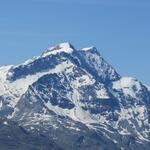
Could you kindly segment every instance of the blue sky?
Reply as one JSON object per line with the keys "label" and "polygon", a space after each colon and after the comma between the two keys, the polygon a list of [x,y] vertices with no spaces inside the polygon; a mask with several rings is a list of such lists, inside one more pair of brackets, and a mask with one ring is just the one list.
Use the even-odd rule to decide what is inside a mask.
{"label": "blue sky", "polygon": [[43,50],[60,42],[69,41],[78,48],[87,47],[93,45],[97,47],[105,59],[111,64],[112,64],[119,73],[124,76],[132,76],[137,78],[146,84],[150,85],[150,37],[150,0],[0,0],[0,61],[0,65],[13,64],[18,64],[35,55],[39,55]]}

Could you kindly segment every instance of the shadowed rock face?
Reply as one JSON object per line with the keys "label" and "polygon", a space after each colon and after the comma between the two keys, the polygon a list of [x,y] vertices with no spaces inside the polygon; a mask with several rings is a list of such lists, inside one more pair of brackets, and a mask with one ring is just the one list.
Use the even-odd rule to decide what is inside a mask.
{"label": "shadowed rock face", "polygon": [[141,82],[136,79],[128,77],[122,77],[116,72],[114,68],[105,61],[99,53],[97,49],[93,47],[76,50],[70,43],[62,43],[55,47],[50,48],[44,52],[41,56],[36,57],[20,65],[16,66],[0,67],[0,114],[1,118],[0,123],[0,145],[4,149],[23,149],[55,150],[59,149],[70,150],[94,150],[92,149],[101,150],[119,150],[123,149],[127,150],[142,149],[149,150],[150,144],[150,136],[149,132],[150,126],[150,91]]}
{"label": "shadowed rock face", "polygon": [[43,135],[36,132],[32,133],[27,131],[27,130],[20,126],[16,123],[12,121],[5,119],[0,119],[0,134],[1,132],[0,141],[0,146],[2,150],[10,150],[8,149],[17,150],[27,150],[25,149],[34,150],[32,149],[38,150],[43,149],[47,150],[52,149],[60,150],[61,148],[55,143],[53,139],[49,139],[44,136]]}

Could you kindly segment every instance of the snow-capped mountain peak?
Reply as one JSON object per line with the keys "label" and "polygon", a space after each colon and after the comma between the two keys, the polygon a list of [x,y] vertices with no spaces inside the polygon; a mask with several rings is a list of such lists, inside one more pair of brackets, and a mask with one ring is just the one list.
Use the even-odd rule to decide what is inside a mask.
{"label": "snow-capped mountain peak", "polygon": [[55,54],[63,52],[68,53],[72,53],[74,49],[74,47],[68,42],[64,42],[66,43],[61,43],[58,45],[54,47],[48,48],[42,55],[42,57],[45,57],[51,55],[55,55]]}
{"label": "snow-capped mountain peak", "polygon": [[[62,43],[48,49],[41,55],[28,60],[24,63],[16,66],[0,67],[0,116],[16,121],[22,126],[33,133],[34,129],[38,132],[44,134],[44,137],[50,138],[48,136],[54,134],[46,134],[52,131],[53,133],[57,132],[55,140],[61,133],[62,137],[69,135],[66,135],[72,131],[81,135],[81,131],[85,131],[88,135],[90,131],[94,132],[89,137],[93,140],[98,139],[98,142],[103,141],[97,137],[101,135],[107,141],[111,141],[111,143],[119,143],[123,149],[128,150],[128,149],[132,150],[136,147],[131,146],[136,145],[140,146],[140,149],[145,149],[143,146],[147,145],[150,141],[149,131],[150,125],[150,93],[145,85],[136,79],[128,77],[121,77],[112,66],[107,63],[95,47],[84,48],[80,50],[76,50],[70,43],[66,42],[67,43]],[[84,136],[80,136],[78,140],[84,147],[86,135]],[[58,131],[62,129],[63,133]],[[100,148],[91,148],[94,149],[102,149]],[[149,150],[148,146],[145,150]],[[96,131],[96,136],[94,135]]]}

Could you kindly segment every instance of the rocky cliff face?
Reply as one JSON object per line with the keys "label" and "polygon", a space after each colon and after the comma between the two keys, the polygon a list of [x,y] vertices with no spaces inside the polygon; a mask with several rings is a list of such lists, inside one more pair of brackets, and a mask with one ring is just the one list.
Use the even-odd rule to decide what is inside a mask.
{"label": "rocky cliff face", "polygon": [[[128,77],[121,77],[115,70],[115,69],[104,60],[95,47],[86,48],[79,50],[75,49],[70,43],[63,43],[48,49],[40,56],[36,57],[18,66],[8,66],[0,68],[0,114],[1,118],[5,118],[9,121],[16,122],[29,136],[34,141],[33,145],[34,149],[66,149],[64,150],[84,149],[91,150],[96,149],[101,150],[108,149],[112,150],[121,149],[129,150],[136,149],[144,149],[148,150],[150,145],[150,135],[149,131],[150,127],[150,93],[147,87],[136,79]],[[41,144],[40,147],[36,147],[37,140],[36,138],[47,141],[45,145]],[[10,131],[12,126],[8,126]],[[18,135],[17,131],[14,136]],[[20,141],[24,141],[24,139],[20,139]]]}

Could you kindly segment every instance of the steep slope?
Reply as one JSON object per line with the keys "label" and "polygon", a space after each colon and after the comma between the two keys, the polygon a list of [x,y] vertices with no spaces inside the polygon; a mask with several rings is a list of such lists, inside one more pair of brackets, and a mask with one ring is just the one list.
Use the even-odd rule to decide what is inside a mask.
{"label": "steep slope", "polygon": [[21,65],[4,67],[0,68],[0,116],[8,118],[16,122],[30,133],[35,132],[43,135],[48,139],[55,139],[55,143],[63,149],[113,149],[139,149],[144,149],[148,150],[150,145],[150,136],[149,132],[150,126],[150,94],[147,87],[144,86],[141,82],[136,79],[128,77],[121,77],[115,70],[115,69],[104,60],[95,47],[85,48],[77,51],[70,43],[63,43],[54,47],[47,49],[42,55],[27,61]]}
{"label": "steep slope", "polygon": [[61,150],[61,148],[57,145],[53,139],[47,138],[42,135],[38,134],[38,132],[29,132],[20,126],[16,123],[10,120],[0,118],[0,135],[1,133],[0,140],[0,149],[5,150],[10,150],[8,149],[15,150],[40,150],[42,149],[47,150],[51,149],[52,150]]}

